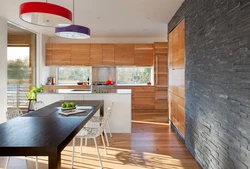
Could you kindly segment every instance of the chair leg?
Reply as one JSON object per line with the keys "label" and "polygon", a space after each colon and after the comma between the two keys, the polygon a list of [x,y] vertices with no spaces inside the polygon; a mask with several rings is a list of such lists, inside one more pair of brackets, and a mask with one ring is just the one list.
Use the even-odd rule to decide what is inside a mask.
{"label": "chair leg", "polygon": [[83,138],[81,136],[80,141],[80,154],[82,154],[82,146]]}
{"label": "chair leg", "polygon": [[75,138],[73,138],[72,149],[72,164],[71,165],[73,169],[74,167],[74,157],[75,143]]}
{"label": "chair leg", "polygon": [[112,137],[112,134],[110,130],[109,123],[107,120],[107,125],[109,133],[110,133],[110,137]]}
{"label": "chair leg", "polygon": [[94,141],[98,155],[99,160],[100,164],[100,167],[103,168],[101,159],[98,147],[96,140],[96,138],[92,138],[94,139]]}
{"label": "chair leg", "polygon": [[105,155],[107,155],[107,151],[104,139],[103,134],[101,134],[101,137],[102,141],[105,151]]}
{"label": "chair leg", "polygon": [[38,156],[36,156],[36,169],[38,169]]}
{"label": "chair leg", "polygon": [[6,161],[5,168],[6,169],[8,169],[9,159],[10,161],[10,156],[8,156]]}
{"label": "chair leg", "polygon": [[108,148],[109,147],[109,143],[106,130],[104,128],[104,133],[107,144]]}

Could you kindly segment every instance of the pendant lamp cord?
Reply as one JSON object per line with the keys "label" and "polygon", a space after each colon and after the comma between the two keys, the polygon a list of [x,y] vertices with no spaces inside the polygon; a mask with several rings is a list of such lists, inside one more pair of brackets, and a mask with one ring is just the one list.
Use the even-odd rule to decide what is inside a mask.
{"label": "pendant lamp cord", "polygon": [[73,24],[75,24],[75,14],[74,9],[75,5],[74,4],[74,0],[73,1]]}

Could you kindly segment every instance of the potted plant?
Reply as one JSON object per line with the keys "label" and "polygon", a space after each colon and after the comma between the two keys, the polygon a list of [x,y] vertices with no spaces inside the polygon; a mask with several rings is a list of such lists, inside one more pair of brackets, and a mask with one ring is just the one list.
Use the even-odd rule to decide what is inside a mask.
{"label": "potted plant", "polygon": [[37,97],[37,93],[42,92],[44,87],[42,84],[40,87],[38,87],[34,86],[26,95],[27,99],[29,100],[28,111],[33,110],[34,108],[33,103],[36,102]]}

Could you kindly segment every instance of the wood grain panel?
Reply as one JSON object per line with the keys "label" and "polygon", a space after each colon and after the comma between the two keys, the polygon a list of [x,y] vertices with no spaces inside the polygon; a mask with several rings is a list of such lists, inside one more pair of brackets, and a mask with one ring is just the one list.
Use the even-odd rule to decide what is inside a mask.
{"label": "wood grain panel", "polygon": [[115,65],[134,65],[134,44],[115,44]]}
{"label": "wood grain panel", "polygon": [[169,80],[169,110],[170,114],[169,116],[171,121],[183,136],[184,138],[185,136],[185,67],[184,63],[185,45],[185,22],[184,20],[178,24],[176,27],[169,35],[169,74],[168,72]]}
{"label": "wood grain panel", "polygon": [[71,63],[71,45],[69,44],[53,44],[53,65],[70,65]]}
{"label": "wood grain panel", "polygon": [[151,44],[135,44],[134,55],[135,53],[134,63],[135,65],[140,66],[152,66],[153,64],[153,45]]}
{"label": "wood grain panel", "polygon": [[51,44],[46,44],[46,63],[45,61],[46,66],[52,65],[53,63],[53,45]]}
{"label": "wood grain panel", "polygon": [[184,137],[185,135],[185,102],[184,98],[182,98],[170,92],[169,93],[169,109],[171,114],[170,115],[170,119],[171,121]]}
{"label": "wood grain panel", "polygon": [[105,65],[109,65],[113,66],[115,63],[115,49],[114,44],[103,44],[102,47],[103,53],[102,58],[103,56],[102,60],[102,64]]}
{"label": "wood grain panel", "polygon": [[71,65],[90,65],[90,44],[71,44]]}
{"label": "wood grain panel", "polygon": [[175,69],[183,69],[184,67],[184,55],[185,37],[185,24],[184,19],[183,21],[179,23],[179,24],[172,32],[171,40],[172,42],[172,50],[171,48],[172,55],[175,57],[172,57],[172,68]]}
{"label": "wood grain panel", "polygon": [[154,97],[144,97],[146,98],[140,97],[135,97],[134,100],[134,109],[153,109],[155,108],[154,101],[155,100]]}
{"label": "wood grain panel", "polygon": [[91,44],[90,57],[91,57],[90,60],[90,64],[93,66],[98,66],[102,65],[102,44]]}

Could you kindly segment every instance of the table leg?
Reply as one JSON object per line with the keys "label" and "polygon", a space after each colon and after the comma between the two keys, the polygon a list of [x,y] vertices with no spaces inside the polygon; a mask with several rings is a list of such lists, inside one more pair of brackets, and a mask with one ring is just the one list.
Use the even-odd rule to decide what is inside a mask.
{"label": "table leg", "polygon": [[55,155],[49,156],[49,169],[61,169],[61,153],[59,153]]}
{"label": "table leg", "polygon": [[104,116],[104,103],[100,108],[100,116]]}

